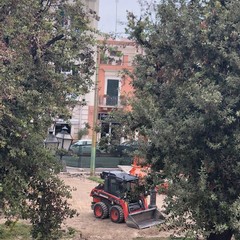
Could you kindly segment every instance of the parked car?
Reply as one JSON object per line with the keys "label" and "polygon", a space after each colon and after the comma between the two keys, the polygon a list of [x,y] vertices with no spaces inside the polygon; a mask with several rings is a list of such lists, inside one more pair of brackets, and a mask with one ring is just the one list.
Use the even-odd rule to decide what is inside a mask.
{"label": "parked car", "polygon": [[91,146],[92,142],[92,139],[83,139],[79,140],[72,145],[89,145],[90,144]]}
{"label": "parked car", "polygon": [[112,153],[116,156],[128,156],[133,152],[139,148],[139,142],[135,140],[130,140],[126,141],[118,145],[114,146],[113,147],[111,151],[111,153]]}
{"label": "parked car", "polygon": [[[92,145],[92,141],[90,140],[78,140],[80,141],[76,142],[70,146],[69,150],[73,153],[79,155],[84,155],[89,156],[91,155]],[[99,155],[101,152],[97,147],[96,150],[96,155]]]}

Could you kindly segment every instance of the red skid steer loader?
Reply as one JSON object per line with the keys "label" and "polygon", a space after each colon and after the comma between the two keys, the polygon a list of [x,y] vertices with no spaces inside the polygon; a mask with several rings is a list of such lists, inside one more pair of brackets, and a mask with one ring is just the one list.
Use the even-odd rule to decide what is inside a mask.
{"label": "red skid steer loader", "polygon": [[92,208],[94,212],[95,217],[102,219],[110,217],[111,221],[117,223],[126,222],[127,226],[139,229],[145,228],[160,224],[164,222],[164,218],[162,214],[158,211],[157,207],[149,207],[147,204],[147,194],[142,194],[142,192],[136,190],[140,187],[138,178],[124,172],[118,171],[103,171],[100,175],[103,180],[104,178],[104,183],[97,186],[91,191],[90,195],[93,199],[92,204]]}

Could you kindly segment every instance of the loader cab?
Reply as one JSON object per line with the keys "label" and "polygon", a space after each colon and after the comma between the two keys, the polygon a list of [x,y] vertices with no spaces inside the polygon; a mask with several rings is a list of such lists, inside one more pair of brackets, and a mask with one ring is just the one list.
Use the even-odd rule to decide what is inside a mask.
{"label": "loader cab", "polygon": [[137,177],[129,175],[129,174],[119,171],[113,171],[109,172],[104,172],[101,174],[101,178],[104,179],[104,191],[105,191],[115,196],[122,198],[125,196],[126,192],[130,191],[137,185],[138,179]]}
{"label": "loader cab", "polygon": [[141,229],[157,225],[164,222],[162,214],[158,211],[157,207],[153,207],[149,208],[146,197],[138,188],[139,186],[137,177],[120,171],[103,171],[100,175],[104,182],[104,183],[93,189],[90,194],[93,198],[92,205],[91,205],[94,212],[95,217],[103,219],[109,217],[113,223],[120,223],[124,221],[126,222],[127,226],[139,229]]}
{"label": "loader cab", "polygon": [[118,197],[122,197],[124,193],[123,186],[123,182],[120,180],[114,177],[109,177],[107,181],[105,181],[104,188],[105,191],[109,192],[109,193]]}

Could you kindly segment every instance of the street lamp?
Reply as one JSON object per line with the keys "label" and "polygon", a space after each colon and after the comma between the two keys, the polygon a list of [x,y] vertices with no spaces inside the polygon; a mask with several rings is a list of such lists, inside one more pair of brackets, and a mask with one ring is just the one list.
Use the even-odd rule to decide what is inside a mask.
{"label": "street lamp", "polygon": [[59,142],[56,137],[53,133],[54,131],[51,129],[50,129],[47,137],[44,141],[44,147],[50,150],[55,154],[56,151],[59,145]]}
{"label": "street lamp", "polygon": [[[68,151],[71,144],[72,144],[72,140],[73,140],[70,134],[66,131],[69,129],[65,126],[64,126],[61,131],[61,132],[56,135],[56,137],[59,143],[58,148],[59,149]],[[60,161],[63,167],[63,171],[66,172],[66,164],[64,160],[62,159],[63,155],[62,151],[61,153],[60,151]]]}

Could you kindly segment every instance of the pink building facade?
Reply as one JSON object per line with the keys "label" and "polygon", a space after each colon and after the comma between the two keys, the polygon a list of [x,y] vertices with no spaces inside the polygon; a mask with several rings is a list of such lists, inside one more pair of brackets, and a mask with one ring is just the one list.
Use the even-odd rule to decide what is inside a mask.
{"label": "pink building facade", "polygon": [[97,81],[97,105],[94,101],[95,90],[94,88],[86,95],[80,97],[86,102],[86,106],[76,106],[72,113],[72,123],[77,123],[71,125],[71,134],[76,141],[78,138],[78,131],[84,128],[87,123],[90,126],[88,134],[82,137],[85,139],[91,139],[92,137],[94,125],[94,108],[97,107],[98,121],[97,125],[101,128],[97,135],[97,142],[102,137],[109,135],[111,135],[111,123],[105,122],[104,119],[112,110],[117,109],[130,108],[130,106],[125,106],[123,101],[129,96],[133,96],[133,90],[131,84],[131,79],[122,72],[124,70],[133,71],[133,60],[136,55],[137,54],[141,53],[135,43],[127,39],[115,40],[110,39],[106,41],[106,51],[99,52],[97,72],[95,76],[95,81]]}

